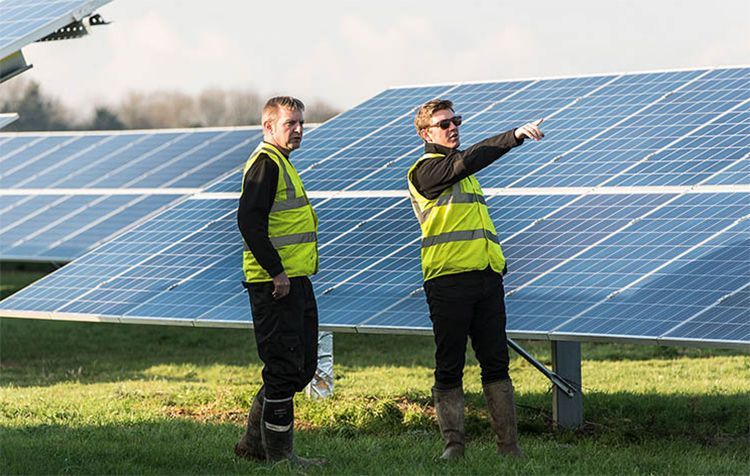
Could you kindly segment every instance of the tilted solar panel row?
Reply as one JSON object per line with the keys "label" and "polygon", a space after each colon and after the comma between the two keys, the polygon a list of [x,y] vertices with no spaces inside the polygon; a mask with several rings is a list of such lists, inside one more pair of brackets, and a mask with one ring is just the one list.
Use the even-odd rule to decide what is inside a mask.
{"label": "tilted solar panel row", "polygon": [[[741,193],[619,194],[591,195],[572,204],[578,196],[499,196],[488,199],[497,228],[505,230],[503,244],[511,267],[507,279],[510,334],[539,338],[599,335],[601,326],[609,330],[604,335],[650,341],[684,338],[692,326],[714,324],[710,340],[720,343],[743,342],[750,337],[747,319],[740,319],[742,309],[726,313],[726,321],[700,311],[747,284],[748,274],[747,195]],[[238,252],[234,200],[188,200],[146,224],[89,254],[4,302],[3,308],[86,315],[123,322],[150,319],[201,325],[250,325],[247,297],[241,287],[241,256]],[[315,202],[321,218],[321,271],[315,278],[322,325],[331,329],[386,330],[410,329],[428,331],[430,325],[420,283],[418,233],[406,198],[341,198]],[[667,333],[684,321],[693,322],[674,336]]]}
{"label": "tilted solar panel row", "polygon": [[240,166],[262,135],[258,127],[110,132],[50,133],[0,133],[0,256],[4,259],[31,261],[69,261],[167,206],[231,172]]}
{"label": "tilted solar panel row", "polygon": [[[747,318],[748,254],[747,224],[750,184],[747,173],[750,78],[748,67],[390,89],[311,132],[292,158],[314,200],[320,218],[321,272],[314,277],[323,327],[370,332],[430,331],[421,283],[418,227],[404,193],[406,170],[419,155],[422,147],[411,124],[414,107],[435,96],[451,98],[465,119],[461,138],[464,145],[540,117],[546,117],[544,142],[523,144],[477,176],[489,195],[488,203],[510,264],[506,283],[510,335],[549,339],[618,339],[668,343],[707,342],[716,345],[748,347],[750,340]],[[2,312],[39,317],[230,326],[250,326],[248,299],[241,286],[241,240],[234,224],[240,176],[234,172],[207,189],[207,193],[181,203],[1,303]]]}
{"label": "tilted solar panel row", "polygon": [[31,43],[43,38],[61,28],[92,13],[98,8],[112,0],[0,0],[0,10],[3,14],[0,18],[0,60]]}

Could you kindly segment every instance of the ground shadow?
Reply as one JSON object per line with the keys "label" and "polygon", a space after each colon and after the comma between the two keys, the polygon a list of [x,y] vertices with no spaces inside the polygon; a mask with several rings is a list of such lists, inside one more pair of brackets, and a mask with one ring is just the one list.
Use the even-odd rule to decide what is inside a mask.
{"label": "ground shadow", "polygon": [[[224,365],[245,367],[262,365],[257,356],[253,332],[248,330],[68,322],[2,318],[0,322],[0,385],[42,386],[65,382],[93,383],[118,381],[142,377],[147,370],[160,365],[184,365],[189,366]],[[379,335],[336,334],[334,342],[335,361],[351,368],[373,366],[418,367],[433,368],[434,345],[431,336]],[[583,360],[636,360],[710,357],[716,355],[742,355],[740,351],[724,351],[643,346],[624,344],[582,344]],[[543,363],[550,365],[549,344],[521,341],[522,345]],[[195,381],[189,373],[164,379]]]}
{"label": "ground shadow", "polygon": [[[54,474],[63,473],[86,474],[228,474],[254,472],[295,473],[293,469],[275,468],[236,459],[230,449],[242,431],[240,423],[207,421],[165,415],[164,419],[150,417],[148,422],[131,422],[81,425],[80,422],[41,424],[2,429],[3,457],[0,463],[1,474]],[[542,394],[524,395],[519,400],[519,427],[522,440],[538,456],[549,450],[554,458],[561,448],[573,449],[572,467],[559,469],[569,472],[577,468],[574,458],[589,457],[586,453],[593,447],[611,451],[637,454],[639,445],[658,448],[661,441],[707,450],[710,457],[735,462],[750,443],[747,419],[747,401],[740,401],[741,396],[713,396],[698,400],[687,396],[619,393],[615,394],[594,394],[587,397],[587,425],[579,431],[554,432],[548,422],[540,423],[535,406],[547,396]],[[379,464],[396,465],[410,462],[409,458],[403,461],[404,448],[409,448],[407,455],[421,463],[432,461],[440,443],[432,409],[427,404],[424,419],[405,418],[404,404],[410,397],[383,402],[390,410],[379,409],[368,418],[347,419],[343,409],[322,423],[311,424],[307,416],[311,405],[341,407],[335,401],[303,403],[298,418],[298,447],[310,454],[323,454],[354,464],[381,457]],[[483,447],[490,459],[492,442],[491,431],[481,395],[470,392],[467,396],[467,423],[468,443],[472,448]],[[375,466],[346,467],[333,465],[324,472],[361,474],[374,471]],[[679,454],[669,456],[665,457],[682,458]]]}

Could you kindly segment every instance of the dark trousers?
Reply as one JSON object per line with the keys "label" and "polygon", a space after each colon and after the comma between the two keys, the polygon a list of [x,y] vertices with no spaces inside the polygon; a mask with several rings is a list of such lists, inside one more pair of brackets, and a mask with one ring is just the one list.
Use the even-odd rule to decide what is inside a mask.
{"label": "dark trousers", "polygon": [[313,379],[317,366],[318,324],[317,306],[311,282],[307,277],[290,278],[291,285],[289,294],[278,301],[271,296],[274,288],[273,282],[261,283],[242,283],[248,291],[252,311],[255,335],[259,357],[264,364],[262,375],[266,399],[284,399],[293,396],[295,392],[301,391]]}
{"label": "dark trousers", "polygon": [[489,269],[482,271],[475,271],[437,277],[423,283],[430,311],[436,347],[435,387],[439,389],[449,389],[461,386],[465,361],[467,337],[470,337],[476,357],[480,364],[482,384],[486,384],[509,378],[508,370],[509,360],[505,327],[506,321],[503,280],[501,275]]}

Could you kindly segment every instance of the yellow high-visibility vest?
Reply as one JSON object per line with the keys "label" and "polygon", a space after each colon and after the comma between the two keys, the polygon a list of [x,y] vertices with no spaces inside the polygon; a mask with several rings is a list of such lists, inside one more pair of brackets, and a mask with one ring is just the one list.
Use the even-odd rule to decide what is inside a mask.
{"label": "yellow high-visibility vest", "polygon": [[[268,230],[270,241],[279,254],[285,271],[288,277],[310,276],[318,271],[319,261],[317,243],[317,217],[308,199],[302,182],[295,169],[286,157],[273,145],[262,142],[249,157],[243,170],[242,189],[244,192],[244,176],[260,155],[264,153],[274,161],[279,169],[277,189],[269,216]],[[261,267],[245,242],[244,244],[243,259],[243,270],[246,282],[270,282],[273,278]]]}
{"label": "yellow high-visibility vest", "polygon": [[472,174],[444,190],[436,199],[429,199],[421,195],[414,186],[410,178],[413,171],[421,161],[444,157],[443,154],[426,153],[409,169],[407,178],[411,202],[422,232],[421,249],[422,272],[425,281],[441,276],[476,270],[484,270],[489,266],[498,273],[502,273],[505,266],[505,260],[494,225],[490,217],[480,185]]}

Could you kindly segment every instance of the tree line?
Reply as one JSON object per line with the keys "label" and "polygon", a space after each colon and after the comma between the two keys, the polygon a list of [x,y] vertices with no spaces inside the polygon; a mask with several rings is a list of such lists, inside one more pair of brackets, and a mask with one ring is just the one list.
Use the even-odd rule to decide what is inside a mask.
{"label": "tree line", "polygon": [[[265,100],[256,92],[248,90],[207,89],[194,96],[178,91],[129,92],[115,105],[96,105],[91,113],[77,111],[65,105],[57,98],[45,92],[38,82],[18,77],[0,85],[0,112],[18,112],[20,119],[6,127],[3,131],[99,130],[199,127],[255,125],[259,123],[260,112]],[[305,121],[312,123],[324,121],[339,113],[337,109],[321,100],[314,100],[306,105]]]}

